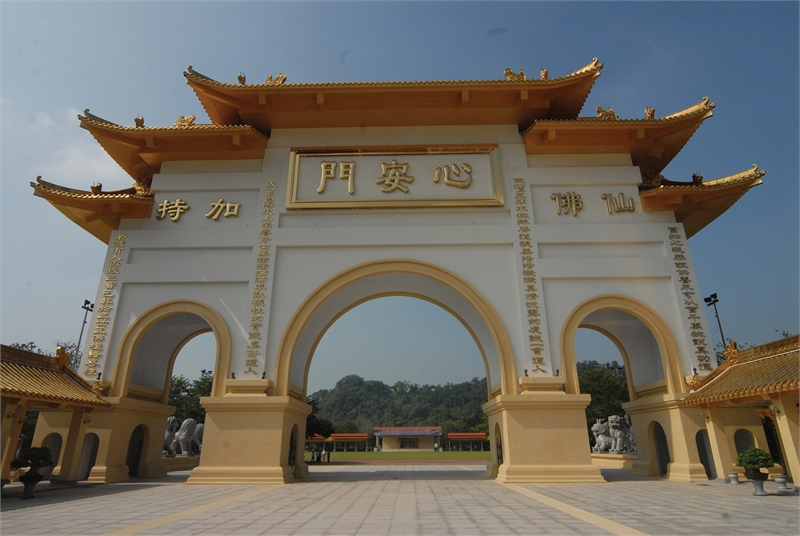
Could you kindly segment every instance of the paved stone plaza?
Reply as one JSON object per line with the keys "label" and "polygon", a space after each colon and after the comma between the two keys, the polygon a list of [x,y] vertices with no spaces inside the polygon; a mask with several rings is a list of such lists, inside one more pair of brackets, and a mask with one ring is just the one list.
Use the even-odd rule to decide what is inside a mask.
{"label": "paved stone plaza", "polygon": [[558,534],[747,535],[770,534],[797,535],[800,530],[800,497],[778,495],[773,481],[765,484],[769,497],[753,497],[751,484],[678,483],[656,478],[634,477],[622,470],[602,470],[609,484],[502,485],[483,477],[483,465],[333,465],[311,466],[311,478],[289,485],[195,486],[184,484],[189,472],[171,474],[168,478],[120,484],[83,484],[74,488],[47,490],[48,484],[40,484],[34,500],[19,500],[20,484],[4,487],[0,530],[4,536],[31,534],[366,534]]}

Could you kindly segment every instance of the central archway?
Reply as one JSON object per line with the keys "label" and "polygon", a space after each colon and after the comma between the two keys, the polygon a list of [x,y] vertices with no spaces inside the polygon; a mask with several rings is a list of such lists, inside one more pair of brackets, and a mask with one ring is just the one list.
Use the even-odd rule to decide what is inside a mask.
{"label": "central archway", "polygon": [[414,260],[383,260],[359,265],[337,275],[312,292],[294,315],[281,342],[276,367],[275,395],[305,399],[308,374],[314,351],[325,332],[337,319],[351,309],[368,300],[386,296],[408,296],[426,300],[443,308],[460,321],[472,336],[483,357],[487,373],[488,397],[516,393],[513,354],[508,336],[497,314],[488,303],[469,283],[452,273],[434,265]]}

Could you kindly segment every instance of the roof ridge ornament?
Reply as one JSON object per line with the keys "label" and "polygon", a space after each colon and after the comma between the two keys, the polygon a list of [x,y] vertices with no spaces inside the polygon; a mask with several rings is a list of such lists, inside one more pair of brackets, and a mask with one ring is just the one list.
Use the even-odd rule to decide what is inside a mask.
{"label": "roof ridge ornament", "polygon": [[268,85],[275,86],[283,85],[287,77],[285,73],[279,73],[277,77],[273,80],[272,74],[268,74],[264,83],[264,85]]}
{"label": "roof ridge ornament", "polygon": [[240,73],[237,77],[237,78],[239,85],[245,85],[246,81],[246,77],[244,72],[240,72]]}
{"label": "roof ridge ornament", "polygon": [[525,75],[523,69],[520,69],[518,74],[514,73],[514,71],[510,68],[506,68],[504,71],[504,77],[506,81],[518,82],[521,81],[528,81]]}
{"label": "roof ridge ornament", "polygon": [[597,118],[606,121],[617,121],[619,116],[614,112],[612,108],[605,109],[601,107],[597,107],[596,110],[597,114]]}
{"label": "roof ridge ornament", "polygon": [[190,114],[185,117],[181,114],[174,124],[174,127],[181,128],[187,128],[193,125],[195,120],[195,114]]}
{"label": "roof ridge ornament", "polygon": [[83,110],[84,116],[78,115],[79,120],[89,120],[98,123],[106,124],[116,126],[121,126],[112,122],[90,113],[88,108]]}
{"label": "roof ridge ornament", "polygon": [[645,110],[645,120],[654,120],[655,118],[655,108],[651,107],[646,107]]}
{"label": "roof ridge ornament", "polygon": [[135,127],[138,128],[144,128],[144,117],[142,116],[138,116],[134,118]]}

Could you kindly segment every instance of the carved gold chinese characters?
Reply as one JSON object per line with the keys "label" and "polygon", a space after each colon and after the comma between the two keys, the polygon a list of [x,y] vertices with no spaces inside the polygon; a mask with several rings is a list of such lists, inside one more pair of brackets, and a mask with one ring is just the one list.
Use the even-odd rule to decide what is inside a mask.
{"label": "carved gold chinese characters", "polygon": [[107,328],[110,321],[116,295],[114,291],[118,281],[119,269],[123,260],[120,255],[124,252],[127,235],[121,233],[116,235],[111,246],[112,255],[109,259],[107,266],[103,292],[96,311],[95,326],[90,340],[83,373],[88,376],[93,376],[97,374],[97,370],[102,354],[107,333]]}
{"label": "carved gold chinese characters", "polygon": [[688,321],[693,344],[697,358],[699,370],[711,370],[710,363],[710,357],[707,347],[706,336],[698,313],[699,305],[693,300],[696,294],[690,275],[687,258],[683,246],[683,238],[677,227],[669,227],[669,242],[680,287],[680,292],[683,296],[684,308],[688,314]]}
{"label": "carved gold chinese characters", "polygon": [[323,161],[321,164],[321,175],[320,184],[316,192],[320,194],[324,192],[327,180],[335,178],[337,165],[339,169],[339,179],[346,180],[348,181],[348,192],[351,196],[355,192],[354,185],[354,171],[356,163],[354,161],[348,162],[329,162]]}
{"label": "carved gold chinese characters", "polygon": [[465,163],[461,163],[464,170],[468,175],[465,179],[461,180],[450,178],[450,170],[456,177],[460,176],[460,171],[459,166],[455,164],[447,165],[443,167],[437,167],[434,172],[433,182],[438,184],[440,175],[442,175],[444,184],[460,188],[468,188],[472,181],[472,167]]}
{"label": "carved gold chinese characters", "polygon": [[224,218],[233,217],[237,217],[241,203],[225,203],[223,198],[221,198],[216,202],[211,203],[211,210],[205,214],[205,218],[210,218],[217,221],[224,212]]}
{"label": "carved gold chinese characters", "polygon": [[614,213],[627,212],[635,212],[634,202],[632,198],[626,200],[623,193],[619,193],[616,199],[612,194],[604,194],[600,197],[606,201],[609,215],[613,215]]}
{"label": "carved gold chinese characters", "polygon": [[376,180],[376,184],[383,184],[381,191],[385,193],[389,193],[394,191],[399,190],[405,193],[409,191],[408,187],[400,183],[403,182],[410,183],[414,181],[414,176],[407,175],[409,164],[398,164],[397,159],[392,159],[391,164],[381,163],[381,170],[382,176]]}
{"label": "carved gold chinese characters", "polygon": [[[381,162],[380,167],[381,176],[376,179],[376,185],[380,187],[381,192],[388,194],[397,191],[404,193],[409,193],[411,184],[416,177],[410,173],[411,166],[410,162],[399,162],[396,157],[387,162]],[[353,195],[356,189],[356,161],[326,161],[320,162],[320,175],[319,184],[316,190],[317,194],[325,194],[329,181],[337,179],[346,180],[348,194]],[[449,186],[462,189],[470,188],[473,180],[473,167],[468,163],[449,163],[435,168],[432,179],[437,185],[440,181]],[[363,164],[359,167],[361,174],[365,173]]]}
{"label": "carved gold chinese characters", "polygon": [[166,199],[158,205],[156,220],[162,220],[169,216],[170,220],[174,222],[179,221],[183,213],[189,210],[189,206],[186,202],[179,198],[177,198],[173,203]]}
{"label": "carved gold chinese characters", "polygon": [[550,198],[555,201],[556,207],[557,215],[565,215],[572,213],[573,217],[576,217],[578,212],[583,209],[583,202],[581,198],[581,195],[574,192],[567,192],[563,194],[559,192],[551,195]]}
{"label": "carved gold chinese characters", "polygon": [[530,351],[533,355],[532,362],[534,366],[532,372],[547,372],[540,365],[544,365],[544,342],[541,329],[541,318],[538,303],[538,295],[536,274],[534,262],[533,245],[531,238],[530,218],[528,208],[525,179],[515,177],[514,182],[516,212],[519,246],[521,254],[525,304],[528,327],[528,342]]}
{"label": "carved gold chinese characters", "polygon": [[262,336],[260,331],[264,322],[266,294],[265,293],[267,280],[269,273],[270,246],[273,221],[273,212],[276,193],[276,183],[271,181],[265,187],[265,196],[262,211],[261,230],[259,236],[259,248],[256,260],[256,267],[253,285],[252,305],[248,339],[247,358],[245,362],[246,369],[243,374],[258,375],[257,371],[252,367],[257,367],[261,344]]}

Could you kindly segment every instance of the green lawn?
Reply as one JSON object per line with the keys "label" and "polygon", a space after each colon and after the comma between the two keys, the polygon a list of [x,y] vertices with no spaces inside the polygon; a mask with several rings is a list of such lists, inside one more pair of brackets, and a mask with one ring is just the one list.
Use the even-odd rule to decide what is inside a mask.
{"label": "green lawn", "polygon": [[[331,452],[331,460],[424,460],[467,459],[484,459],[489,460],[491,452],[487,451],[471,451],[424,452],[415,452],[410,451],[406,452]],[[305,461],[311,460],[311,452],[305,452]]]}

